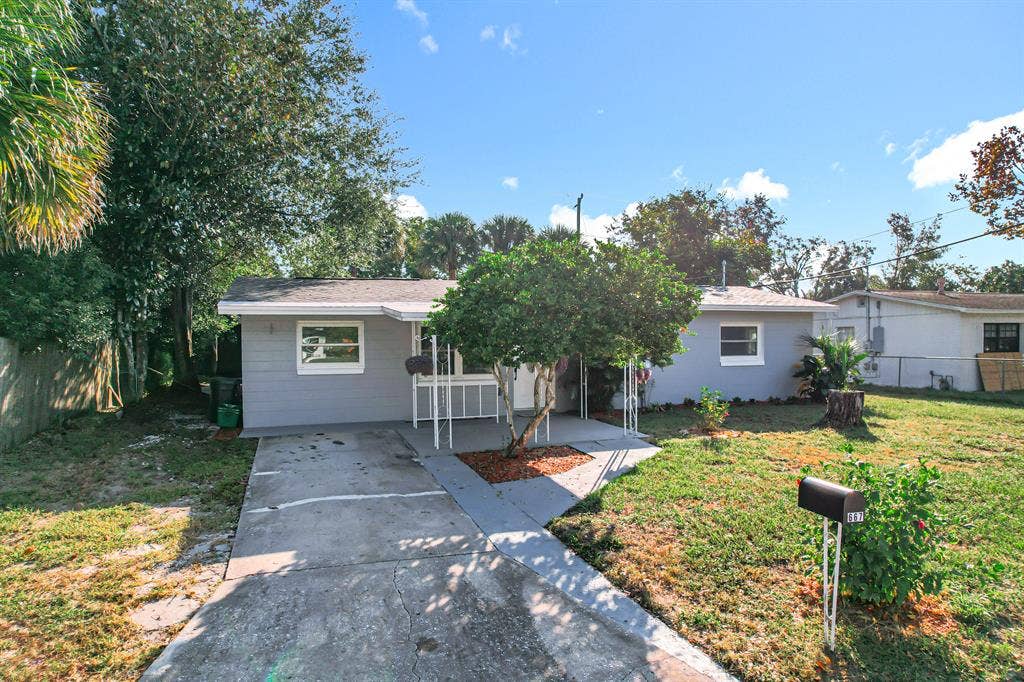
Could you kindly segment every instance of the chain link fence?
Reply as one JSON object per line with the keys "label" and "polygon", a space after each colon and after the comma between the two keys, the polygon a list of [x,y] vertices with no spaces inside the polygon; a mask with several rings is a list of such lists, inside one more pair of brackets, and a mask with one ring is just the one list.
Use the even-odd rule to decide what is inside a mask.
{"label": "chain link fence", "polygon": [[1005,392],[1024,390],[1024,361],[1020,358],[991,358],[944,356],[911,356],[874,354],[862,364],[862,377],[866,382],[879,385],[914,388],[930,388],[942,390]]}

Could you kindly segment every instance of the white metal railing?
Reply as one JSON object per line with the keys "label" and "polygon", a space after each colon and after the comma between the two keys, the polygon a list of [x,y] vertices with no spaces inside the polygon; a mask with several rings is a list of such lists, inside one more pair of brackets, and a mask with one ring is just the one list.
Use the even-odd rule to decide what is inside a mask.
{"label": "white metal railing", "polygon": [[631,358],[624,367],[624,374],[623,391],[624,395],[623,406],[623,436],[636,436],[640,433],[638,429],[639,385],[636,360]]}

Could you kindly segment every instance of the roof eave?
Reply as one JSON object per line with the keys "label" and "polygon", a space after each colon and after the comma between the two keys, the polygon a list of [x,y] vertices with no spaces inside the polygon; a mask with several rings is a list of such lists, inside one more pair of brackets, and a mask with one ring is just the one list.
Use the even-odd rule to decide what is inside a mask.
{"label": "roof eave", "polygon": [[827,304],[812,306],[789,305],[785,306],[777,305],[753,305],[731,304],[701,304],[698,308],[702,311],[715,311],[754,312],[763,313],[767,312],[790,313],[804,313],[827,312],[838,310],[838,306]]}

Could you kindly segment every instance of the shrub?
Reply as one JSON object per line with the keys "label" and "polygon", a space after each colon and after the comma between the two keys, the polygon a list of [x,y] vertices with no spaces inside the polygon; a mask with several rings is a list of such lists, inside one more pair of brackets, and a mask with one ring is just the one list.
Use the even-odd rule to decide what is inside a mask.
{"label": "shrub", "polygon": [[795,373],[794,377],[803,379],[798,391],[801,396],[820,400],[826,396],[829,390],[849,390],[856,387],[860,382],[860,363],[868,357],[868,353],[862,351],[856,340],[852,338],[840,340],[825,334],[817,336],[804,335],[801,339],[807,346],[820,353],[811,353],[803,356],[801,369]]}
{"label": "shrub", "polygon": [[[839,463],[825,463],[823,476],[864,493],[866,503],[865,522],[843,525],[841,580],[841,593],[858,601],[871,604],[902,604],[910,595],[937,594],[949,570],[943,566],[944,552],[941,545],[949,533],[949,522],[932,509],[941,472],[921,461],[918,466],[885,467],[849,458]],[[810,559],[821,562],[821,524],[817,523],[806,527],[806,541],[817,549]],[[802,474],[810,473],[809,467],[804,467]]]}
{"label": "shrub", "polygon": [[704,385],[701,389],[701,399],[694,409],[701,418],[704,429],[711,431],[720,428],[729,414],[729,403],[723,400],[720,391],[710,389]]}

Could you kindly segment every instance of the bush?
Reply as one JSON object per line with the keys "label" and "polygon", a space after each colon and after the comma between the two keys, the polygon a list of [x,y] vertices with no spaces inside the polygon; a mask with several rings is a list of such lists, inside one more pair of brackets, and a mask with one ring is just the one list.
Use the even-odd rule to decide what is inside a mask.
{"label": "bush", "polygon": [[710,389],[704,385],[701,389],[701,399],[694,409],[701,418],[704,429],[710,431],[720,428],[729,414],[729,403],[722,400],[720,391]]}
{"label": "bush", "polygon": [[819,352],[804,355],[802,359],[802,368],[792,376],[803,379],[798,390],[800,396],[813,398],[819,400],[824,398],[830,390],[849,390],[856,387],[860,382],[860,363],[868,357],[868,353],[862,351],[856,340],[852,338],[840,340],[825,334],[815,337],[806,334],[801,339],[808,347]]}
{"label": "bush", "polygon": [[[941,472],[921,461],[918,466],[883,467],[849,458],[842,463],[825,463],[823,477],[862,492],[866,502],[865,522],[856,524],[843,524],[841,587],[843,595],[868,604],[902,604],[910,595],[937,594],[949,570],[943,566],[944,554],[941,543],[947,539],[949,523],[932,509]],[[810,558],[820,566],[821,548],[821,524],[816,522],[806,528],[806,541],[817,549]],[[810,474],[809,467],[804,467],[802,474]]]}

